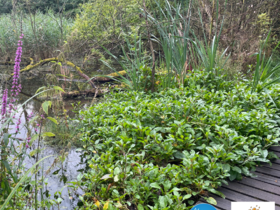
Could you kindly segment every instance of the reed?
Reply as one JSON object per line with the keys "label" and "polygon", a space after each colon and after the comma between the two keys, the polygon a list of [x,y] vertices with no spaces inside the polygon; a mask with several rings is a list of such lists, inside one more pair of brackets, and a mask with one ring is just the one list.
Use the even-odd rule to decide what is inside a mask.
{"label": "reed", "polygon": [[54,50],[57,50],[63,43],[72,26],[72,19],[62,18],[62,29],[60,26],[60,18],[51,11],[44,14],[38,11],[32,18],[34,28],[32,30],[31,16],[27,14],[12,16],[12,14],[6,14],[0,16],[0,56],[7,59],[8,58],[13,59],[15,51],[17,47],[17,40],[20,34],[21,28],[24,35],[23,41],[25,48],[23,51],[23,56],[26,57],[34,57],[34,56],[38,59],[42,59],[50,57],[54,54]]}
{"label": "reed", "polygon": [[[273,54],[267,59],[266,60],[265,51],[265,47],[267,46],[270,36],[270,32],[269,32],[266,38],[259,48],[259,52],[255,53],[256,59],[256,64],[254,69],[254,73],[251,92],[260,92],[272,85],[280,82],[280,63],[275,64],[273,60]],[[277,48],[280,43],[280,42],[279,42],[275,49]]]}

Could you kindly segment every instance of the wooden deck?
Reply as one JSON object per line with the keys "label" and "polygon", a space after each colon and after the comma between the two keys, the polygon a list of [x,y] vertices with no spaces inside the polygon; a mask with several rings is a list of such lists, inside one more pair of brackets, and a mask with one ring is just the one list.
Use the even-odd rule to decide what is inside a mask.
{"label": "wooden deck", "polygon": [[[210,194],[210,196],[216,199],[217,203],[216,209],[220,210],[231,210],[231,202],[238,201],[244,201],[242,202],[250,201],[263,202],[268,201],[275,202],[275,210],[280,210],[280,160],[273,160],[271,166],[265,163],[258,167],[254,173],[258,176],[254,178],[248,177],[243,177],[242,181],[237,181],[229,182],[229,185],[224,185],[218,189],[222,193],[227,197],[224,199],[214,194]],[[271,147],[270,150],[274,152],[280,158],[280,147]],[[199,203],[203,202],[207,203],[203,200],[200,200]]]}

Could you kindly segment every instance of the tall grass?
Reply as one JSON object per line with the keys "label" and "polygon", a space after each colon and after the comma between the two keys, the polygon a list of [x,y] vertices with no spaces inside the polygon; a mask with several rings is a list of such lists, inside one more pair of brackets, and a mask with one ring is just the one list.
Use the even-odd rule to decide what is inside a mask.
{"label": "tall grass", "polygon": [[126,40],[126,49],[122,45],[123,55],[124,55],[122,59],[120,59],[114,55],[105,48],[104,49],[107,53],[115,59],[126,72],[126,76],[123,76],[118,73],[116,69],[110,66],[106,61],[102,60],[101,61],[108,67],[119,75],[119,79],[116,79],[112,77],[111,78],[116,81],[125,84],[129,89],[139,91],[144,91],[148,84],[150,79],[149,77],[144,79],[145,80],[142,79],[144,71],[148,71],[152,70],[148,67],[150,62],[151,58],[146,56],[145,51],[143,48],[143,44],[141,40],[141,36],[138,40],[136,36],[134,38],[134,42],[132,45],[127,38]]}
{"label": "tall grass", "polygon": [[[252,85],[252,92],[259,92],[272,85],[280,82],[280,63],[275,64],[273,60],[273,55],[270,56],[268,60],[266,59],[265,52],[265,48],[269,40],[270,36],[270,32],[269,32],[266,38],[260,47],[259,52],[254,54],[256,57],[256,63],[254,71],[254,75]],[[279,41],[279,43],[275,49],[277,48],[280,43]]]}
{"label": "tall grass", "polygon": [[190,65],[191,61],[189,48],[190,48],[189,36],[190,34],[190,20],[191,12],[190,8],[191,4],[189,4],[187,8],[183,10],[181,7],[181,4],[175,2],[174,5],[171,5],[168,0],[164,0],[165,4],[164,8],[158,1],[156,10],[157,9],[161,12],[157,18],[149,15],[149,19],[156,25],[158,33],[161,34],[159,38],[154,37],[161,45],[162,49],[164,53],[164,62],[166,66],[167,71],[162,81],[163,88],[167,88],[173,86],[174,82],[178,82],[182,84],[186,76],[186,71]]}
{"label": "tall grass", "polygon": [[[32,57],[36,54],[40,53],[42,55],[38,55],[41,59],[52,56],[54,50],[57,50],[63,41],[62,36],[65,41],[67,33],[71,30],[73,20],[71,19],[62,18],[62,22],[63,36],[61,34],[60,19],[51,11],[47,12],[49,13],[44,14],[40,12],[36,12],[35,16],[28,14],[13,16],[10,14],[0,15],[0,56],[3,58],[11,57],[12,60],[15,51],[17,47],[17,40],[19,36],[21,26],[24,36],[23,41],[25,48],[23,52],[23,56],[30,56]],[[22,26],[20,25],[21,19],[22,17]],[[32,26],[31,19],[32,17],[33,25],[33,29]]]}
{"label": "tall grass", "polygon": [[[207,39],[205,30],[203,27],[203,22],[201,13],[198,11],[199,16],[202,28],[204,39],[203,41],[199,40],[194,32],[192,32],[193,38],[194,41],[191,41],[193,46],[196,53],[194,56],[197,56],[200,62],[202,67],[207,71],[211,71],[215,70],[218,74],[217,70],[221,70],[224,66],[230,56],[230,54],[225,58],[224,58],[226,54],[227,50],[227,49],[224,50],[220,56],[221,57],[218,56],[219,48],[219,43],[223,27],[224,19],[222,20],[221,25],[219,31],[218,29],[218,25],[216,28],[213,35],[212,34],[212,25],[211,25],[209,33],[209,37],[213,37],[211,41],[209,38]],[[216,9],[216,22],[218,22],[219,16],[219,0],[212,0],[215,1]],[[226,7],[227,1],[225,1],[224,7]],[[223,64],[219,61],[224,60]]]}

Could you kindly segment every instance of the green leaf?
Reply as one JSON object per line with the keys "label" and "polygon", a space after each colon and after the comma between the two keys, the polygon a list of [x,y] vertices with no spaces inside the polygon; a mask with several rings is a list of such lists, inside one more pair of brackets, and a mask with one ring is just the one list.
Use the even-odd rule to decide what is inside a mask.
{"label": "green leaf", "polygon": [[50,101],[45,101],[42,105],[42,107],[45,113],[48,114],[48,107],[51,107],[52,102]]}
{"label": "green leaf", "polygon": [[56,135],[50,132],[46,132],[41,135],[44,137],[54,137]]}
{"label": "green leaf", "polygon": [[56,90],[58,90],[62,92],[65,92],[62,88],[58,86],[57,86],[52,87]]}
{"label": "green leaf", "polygon": [[57,201],[59,203],[60,203],[64,200],[62,198],[58,198]]}
{"label": "green leaf", "polygon": [[79,173],[78,177],[77,175],[77,180],[80,181],[81,181],[81,180],[83,176],[83,174]]}
{"label": "green leaf", "polygon": [[42,151],[40,150],[34,149],[36,150],[32,150],[29,154],[31,157],[38,153],[38,151]]}
{"label": "green leaf", "polygon": [[118,175],[115,175],[114,178],[114,182],[118,182],[119,180]]}
{"label": "green leaf", "polygon": [[217,205],[217,201],[212,197],[204,197],[204,198],[208,203],[213,205]]}
{"label": "green leaf", "polygon": [[30,141],[30,145],[37,139],[39,138],[39,134],[35,134],[31,137]]}
{"label": "green leaf", "polygon": [[9,142],[9,137],[11,136],[7,133],[5,133],[4,135],[4,139],[3,137],[5,147],[7,147]]}
{"label": "green leaf", "polygon": [[188,194],[183,197],[183,201],[190,198],[192,195],[190,194]]}
{"label": "green leaf", "polygon": [[241,173],[241,169],[239,167],[235,166],[231,169],[236,172]]}
{"label": "green leaf", "polygon": [[58,124],[57,120],[51,117],[47,117],[47,119],[48,119],[55,123],[56,124]]}
{"label": "green leaf", "polygon": [[140,204],[138,204],[137,209],[140,210],[144,210],[144,207]]}
{"label": "green leaf", "polygon": [[159,199],[159,203],[162,209],[164,209],[166,207],[167,203],[166,198],[164,196],[160,196]]}
{"label": "green leaf", "polygon": [[157,184],[159,183],[152,183],[149,185],[153,188],[156,188],[161,190],[161,187]]}
{"label": "green leaf", "polygon": [[178,151],[173,154],[175,158],[179,159],[183,159],[185,157],[184,154]]}
{"label": "green leaf", "polygon": [[45,87],[45,86],[38,88],[38,90],[34,93],[36,94],[40,91],[46,88]]}
{"label": "green leaf", "polygon": [[99,179],[103,180],[104,179],[105,180],[113,177],[112,176],[111,174],[106,174]]}

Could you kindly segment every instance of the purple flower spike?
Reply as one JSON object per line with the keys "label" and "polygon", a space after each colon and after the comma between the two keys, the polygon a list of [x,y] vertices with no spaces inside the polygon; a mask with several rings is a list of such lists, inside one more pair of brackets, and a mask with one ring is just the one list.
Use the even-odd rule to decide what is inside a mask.
{"label": "purple flower spike", "polygon": [[20,67],[21,58],[22,54],[22,43],[21,39],[23,38],[23,34],[21,34],[20,39],[18,42],[18,47],[16,53],[14,69],[13,81],[12,85],[13,83],[12,90],[10,91],[15,92],[15,95],[13,96],[17,96],[18,94],[21,90],[21,85],[19,83]]}

